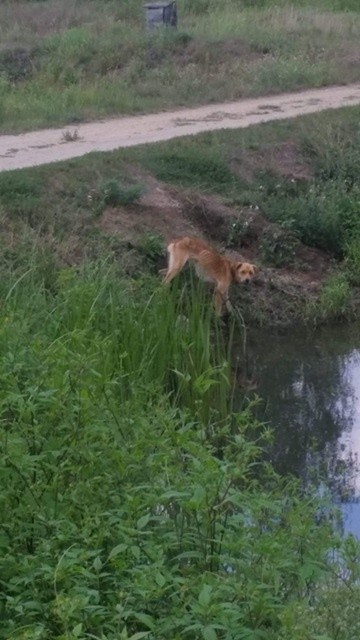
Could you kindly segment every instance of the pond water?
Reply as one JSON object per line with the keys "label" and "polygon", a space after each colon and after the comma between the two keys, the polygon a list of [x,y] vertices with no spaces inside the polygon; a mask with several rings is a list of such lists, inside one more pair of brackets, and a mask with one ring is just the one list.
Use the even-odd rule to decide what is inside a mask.
{"label": "pond water", "polygon": [[258,385],[256,392],[262,400],[256,410],[259,417],[274,428],[274,441],[272,460],[279,473],[291,472],[306,481],[315,480],[319,487],[328,486],[336,502],[341,505],[344,533],[351,532],[360,537],[360,324],[352,326],[339,326],[315,332],[293,332],[275,336],[264,330],[248,337],[247,358],[251,372]]}

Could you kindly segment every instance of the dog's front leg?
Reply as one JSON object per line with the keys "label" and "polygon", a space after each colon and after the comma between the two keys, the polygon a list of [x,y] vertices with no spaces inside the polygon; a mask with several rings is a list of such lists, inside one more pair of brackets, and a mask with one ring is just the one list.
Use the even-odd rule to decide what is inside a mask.
{"label": "dog's front leg", "polygon": [[216,313],[218,316],[222,316],[223,311],[223,307],[224,297],[222,293],[219,289],[215,289],[214,296],[214,304]]}
{"label": "dog's front leg", "polygon": [[216,287],[214,295],[214,299],[215,307],[217,315],[221,316],[223,313],[223,305],[225,304],[226,308],[229,313],[233,313],[234,309],[230,301],[228,287],[224,286],[220,286]]}

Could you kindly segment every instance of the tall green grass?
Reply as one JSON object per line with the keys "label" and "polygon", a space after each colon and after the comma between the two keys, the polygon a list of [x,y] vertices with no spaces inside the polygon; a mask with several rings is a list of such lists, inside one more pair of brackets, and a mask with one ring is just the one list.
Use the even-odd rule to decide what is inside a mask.
{"label": "tall green grass", "polygon": [[[95,268],[84,265],[79,272],[68,268],[58,274],[49,257],[36,254],[25,272],[21,266],[17,277],[9,288],[5,278],[2,287],[5,304],[5,329],[13,322],[21,329],[21,340],[14,334],[16,349],[22,343],[44,369],[42,377],[49,384],[53,375],[71,375],[78,365],[73,359],[74,350],[84,351],[83,385],[88,380],[99,380],[104,389],[115,373],[118,378],[117,397],[122,403],[135,398],[140,391],[167,392],[175,403],[193,410],[198,406],[199,420],[203,416],[205,424],[214,403],[214,410],[221,409],[221,417],[225,418],[232,411],[226,401],[229,389],[228,353],[218,325],[214,320],[211,306],[203,288],[197,287],[194,296],[189,291],[163,288],[157,280],[127,282],[118,275],[114,263],[101,263]],[[3,347],[8,348],[11,344],[5,331]],[[218,389],[213,393],[209,393],[213,384]]]}

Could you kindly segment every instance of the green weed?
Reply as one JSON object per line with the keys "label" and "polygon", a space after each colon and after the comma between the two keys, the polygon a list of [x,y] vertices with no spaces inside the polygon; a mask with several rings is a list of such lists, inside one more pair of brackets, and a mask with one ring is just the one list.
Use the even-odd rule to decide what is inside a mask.
{"label": "green weed", "polygon": [[104,204],[112,206],[125,206],[130,204],[139,198],[142,192],[142,189],[140,185],[132,185],[126,186],[115,180],[109,180],[100,189],[103,195]]}
{"label": "green weed", "polygon": [[158,268],[160,263],[164,260],[165,252],[164,247],[164,243],[163,238],[155,234],[148,233],[148,234],[143,235],[136,247],[139,252],[143,255],[146,261],[149,266],[154,268]]}
{"label": "green weed", "polygon": [[261,238],[259,248],[262,261],[266,264],[272,265],[276,267],[289,266],[293,264],[296,250],[299,245],[299,238],[292,232],[282,228],[274,230],[270,228],[263,231]]}
{"label": "green weed", "polygon": [[306,314],[309,319],[315,323],[322,322],[325,320],[333,319],[333,320],[346,318],[351,316],[352,289],[345,272],[340,271],[332,276],[326,281],[321,290],[317,301],[307,306]]}
{"label": "green weed", "polygon": [[237,219],[229,224],[228,237],[227,235],[226,246],[231,247],[239,247],[247,236],[249,227],[249,222],[241,216],[238,216]]}
{"label": "green weed", "polygon": [[291,229],[298,233],[300,238],[305,244],[327,250],[340,257],[344,255],[345,247],[349,234],[357,232],[359,224],[358,213],[359,190],[356,185],[350,187],[341,179],[328,180],[314,180],[306,189],[303,184],[299,189],[294,188],[285,181],[281,180],[274,188],[270,188],[263,196],[263,208],[269,218],[275,222],[290,224]]}
{"label": "green weed", "polygon": [[344,275],[340,273],[330,278],[324,287],[320,297],[320,305],[324,310],[325,314],[331,313],[331,315],[335,315],[339,313],[343,313],[349,303],[351,296],[351,289]]}

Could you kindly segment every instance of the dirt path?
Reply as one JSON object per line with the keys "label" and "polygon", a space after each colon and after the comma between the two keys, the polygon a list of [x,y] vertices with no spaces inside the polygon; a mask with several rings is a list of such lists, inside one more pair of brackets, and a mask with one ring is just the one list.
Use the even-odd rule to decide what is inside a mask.
{"label": "dirt path", "polygon": [[[163,141],[178,137],[192,135],[202,132],[220,129],[242,128],[273,120],[279,120],[336,108],[360,104],[360,84],[330,87],[268,97],[180,110],[155,114],[106,120],[84,124],[76,128],[71,126],[60,129],[46,129],[23,134],[0,136],[0,171],[22,168],[75,158],[93,151],[110,151],[119,148]],[[73,133],[77,128],[78,138],[72,141],[65,141],[64,136],[65,131]]]}

